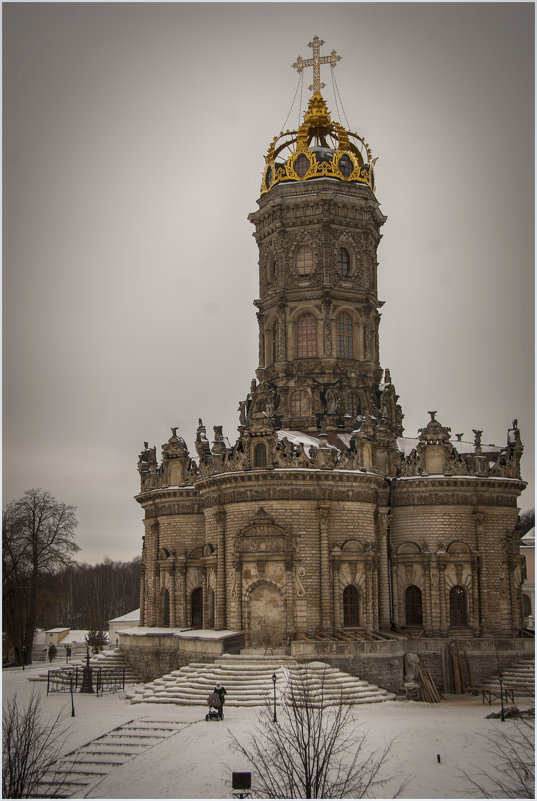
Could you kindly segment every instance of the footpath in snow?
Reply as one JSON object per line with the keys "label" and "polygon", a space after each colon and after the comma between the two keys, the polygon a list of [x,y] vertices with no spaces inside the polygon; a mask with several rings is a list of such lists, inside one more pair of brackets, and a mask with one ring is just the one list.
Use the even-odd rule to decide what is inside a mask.
{"label": "footpath in snow", "polygon": [[[133,749],[123,748],[127,758],[115,760],[97,775],[93,788],[72,797],[113,798],[231,798],[231,775],[233,771],[256,771],[231,745],[231,733],[244,745],[249,745],[251,733],[257,722],[259,710],[251,707],[226,707],[224,722],[206,722],[204,708],[168,704],[130,703],[123,692],[100,696],[75,694],[75,717],[71,717],[70,694],[46,694],[46,683],[28,681],[29,675],[47,669],[42,662],[25,669],[13,668],[3,670],[3,702],[17,694],[17,702],[26,705],[33,691],[40,693],[44,716],[53,718],[61,710],[65,711],[65,724],[69,727],[64,754],[83,747],[106,735],[108,741],[122,737],[125,744],[136,731],[160,729],[163,734],[146,738],[142,745]],[[499,709],[499,703],[484,707],[479,696],[451,696],[441,704],[393,701],[352,708],[357,729],[368,734],[367,750],[382,750],[389,740],[395,740],[384,771],[391,778],[377,797],[391,798],[404,778],[409,779],[401,798],[479,798],[479,793],[468,785],[463,773],[475,774],[476,768],[485,769],[492,761],[485,738],[501,728],[505,731],[513,729],[513,721],[486,720],[486,715]],[[126,733],[109,736],[121,726]],[[520,708],[527,708],[530,704],[519,703]]]}

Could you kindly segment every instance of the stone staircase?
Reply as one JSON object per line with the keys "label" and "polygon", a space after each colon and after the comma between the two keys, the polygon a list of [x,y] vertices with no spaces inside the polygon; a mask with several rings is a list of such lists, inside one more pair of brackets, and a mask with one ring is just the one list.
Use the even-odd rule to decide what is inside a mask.
{"label": "stone staircase", "polygon": [[[502,671],[503,679],[503,685],[506,687],[513,687],[515,690],[515,702],[517,697],[528,698],[533,698],[535,694],[535,661],[533,656],[519,661]],[[486,687],[499,687],[499,681],[497,672],[496,672],[486,679],[481,686]]]}
{"label": "stone staircase", "polygon": [[321,662],[300,663],[289,657],[267,657],[224,655],[213,663],[192,663],[125,693],[132,703],[171,703],[181,705],[198,705],[207,707],[207,697],[214,689],[216,683],[220,682],[227,690],[225,707],[263,706],[273,698],[274,688],[272,676],[276,674],[276,696],[279,703],[293,691],[296,699],[305,693],[311,706],[327,706],[337,704],[341,700],[347,704],[360,704],[380,702],[395,699],[394,694]]}
{"label": "stone staircase", "polygon": [[99,737],[65,756],[56,762],[54,766],[42,779],[34,797],[45,798],[83,798],[109,773],[150,747],[175,734],[188,724],[166,721],[140,719],[128,722]]}
{"label": "stone staircase", "polygon": [[[111,651],[104,651],[97,654],[90,658],[90,666],[94,668],[125,668],[125,684],[136,684],[141,682],[139,676],[128,666],[123,655],[119,649]],[[86,660],[75,659],[67,664],[58,660],[50,663],[47,670],[28,675],[28,681],[37,681],[46,682],[48,677],[48,669],[73,668],[83,668],[86,664]]]}

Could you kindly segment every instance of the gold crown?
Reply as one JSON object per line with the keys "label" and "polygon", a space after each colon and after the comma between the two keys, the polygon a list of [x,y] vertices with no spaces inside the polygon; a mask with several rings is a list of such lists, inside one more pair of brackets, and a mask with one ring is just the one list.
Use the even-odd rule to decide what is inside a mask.
{"label": "gold crown", "polygon": [[[302,181],[319,177],[333,177],[343,181],[366,183],[374,192],[374,162],[369,145],[358,134],[348,131],[340,124],[332,121],[324,99],[319,91],[315,91],[311,98],[301,126],[295,131],[287,131],[276,136],[269,147],[261,186],[261,194],[265,193],[278,183],[285,181]],[[290,150],[290,154],[285,161],[275,161],[285,148]]]}

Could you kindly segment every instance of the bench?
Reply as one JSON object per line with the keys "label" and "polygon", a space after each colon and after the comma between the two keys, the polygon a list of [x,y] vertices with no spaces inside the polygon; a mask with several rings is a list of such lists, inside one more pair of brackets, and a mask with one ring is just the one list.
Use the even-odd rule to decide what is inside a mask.
{"label": "bench", "polygon": [[514,704],[515,702],[514,698],[515,688],[503,686],[503,688],[497,687],[473,687],[468,689],[471,691],[477,691],[482,693],[482,703],[487,702],[490,706],[494,700],[501,700],[502,693],[505,701]]}

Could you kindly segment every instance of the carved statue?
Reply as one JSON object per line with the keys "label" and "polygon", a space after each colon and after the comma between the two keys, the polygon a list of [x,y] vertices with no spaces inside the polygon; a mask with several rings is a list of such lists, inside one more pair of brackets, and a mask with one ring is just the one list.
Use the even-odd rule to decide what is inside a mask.
{"label": "carved statue", "polygon": [[419,672],[418,672],[420,661],[418,655],[413,652],[405,653],[404,660],[404,683],[417,683],[419,678]]}

